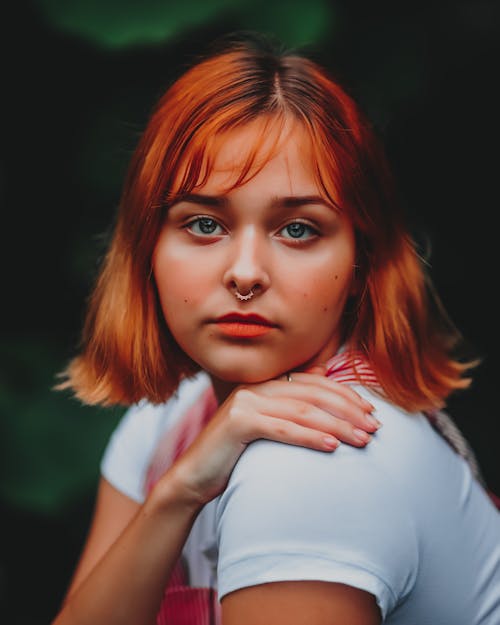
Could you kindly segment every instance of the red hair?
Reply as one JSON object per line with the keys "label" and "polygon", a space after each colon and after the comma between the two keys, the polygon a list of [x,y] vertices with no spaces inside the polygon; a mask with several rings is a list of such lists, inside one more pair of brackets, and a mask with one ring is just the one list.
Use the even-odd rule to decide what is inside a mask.
{"label": "red hair", "polygon": [[[221,134],[256,120],[264,121],[261,140],[250,146],[233,186],[241,185],[255,173],[255,164],[270,127],[276,132],[276,149],[287,120],[302,124],[310,138],[318,183],[327,200],[350,219],[356,232],[359,291],[343,315],[345,340],[364,351],[388,399],[410,411],[441,406],[452,391],[469,385],[463,374],[471,365],[456,360],[457,333],[446,321],[445,313],[432,311],[433,296],[420,259],[406,229],[395,194],[393,181],[380,142],[356,104],[328,73],[309,59],[240,43],[200,61],[177,80],[158,102],[134,153],[126,178],[115,232],[90,301],[83,333],[81,354],[72,360],[63,375],[67,378],[58,388],[71,388],[83,402],[128,405],[144,398],[156,404],[165,401],[176,389],[181,379],[198,371],[200,367],[185,355],[176,343],[164,321],[151,272],[151,256],[168,206],[208,178]],[[264,166],[270,154],[257,164]]]}

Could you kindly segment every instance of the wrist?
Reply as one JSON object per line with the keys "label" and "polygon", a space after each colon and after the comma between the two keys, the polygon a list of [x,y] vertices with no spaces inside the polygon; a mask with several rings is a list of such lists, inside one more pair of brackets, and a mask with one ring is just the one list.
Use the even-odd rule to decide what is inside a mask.
{"label": "wrist", "polygon": [[196,515],[206,503],[205,499],[191,486],[187,480],[183,479],[181,472],[174,465],[165,473],[152,490],[149,499],[151,503],[160,509],[166,508],[170,509],[175,505],[195,515]]}

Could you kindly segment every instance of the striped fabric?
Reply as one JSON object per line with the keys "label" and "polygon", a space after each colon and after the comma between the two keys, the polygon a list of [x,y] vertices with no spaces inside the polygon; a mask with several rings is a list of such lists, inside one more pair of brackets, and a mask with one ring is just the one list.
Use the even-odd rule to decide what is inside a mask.
{"label": "striped fabric", "polygon": [[[221,625],[221,614],[216,589],[207,587],[193,587],[189,585],[189,573],[181,557],[174,568],[164,594],[161,606],[157,616],[157,625]],[[209,387],[186,413],[180,421],[160,442],[155,452],[146,477],[146,491],[150,491],[163,474],[189,446],[214,414],[218,406],[212,387]]]}
{"label": "striped fabric", "polygon": [[[188,583],[188,574],[181,558],[176,565],[166,588],[162,604],[157,617],[157,625],[221,625],[220,605],[217,598],[216,589],[190,587]],[[201,431],[217,409],[217,402],[211,386],[191,408],[176,426],[159,444],[151,462],[147,476],[147,486],[148,492],[172,463],[182,454]],[[347,351],[334,356],[327,364],[326,376],[340,383],[353,384],[358,383],[376,390],[380,388],[376,376],[362,353],[357,351]],[[479,481],[483,482],[475,456],[463,435],[448,415],[441,411],[424,413],[432,425],[445,439],[469,464],[473,473]],[[497,508],[500,508],[500,498],[490,492],[490,496]]]}
{"label": "striped fabric", "polygon": [[179,421],[160,441],[151,460],[146,477],[146,490],[148,493],[165,472],[198,435],[217,409],[218,405],[212,386],[210,386],[186,412]]}
{"label": "striped fabric", "polygon": [[213,625],[220,624],[220,606],[217,599],[217,595],[215,590],[210,588],[192,588],[185,584],[177,584],[175,585],[171,582],[165,593],[162,605],[157,617],[157,625]]}
{"label": "striped fabric", "polygon": [[349,350],[338,354],[328,361],[327,365],[326,376],[333,378],[336,382],[349,384],[358,383],[368,386],[378,386],[378,381],[372,369],[361,352],[353,350]]}

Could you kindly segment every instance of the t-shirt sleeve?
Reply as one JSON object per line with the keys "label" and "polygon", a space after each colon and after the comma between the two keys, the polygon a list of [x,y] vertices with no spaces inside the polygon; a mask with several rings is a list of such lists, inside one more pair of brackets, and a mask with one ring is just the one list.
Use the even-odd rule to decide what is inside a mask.
{"label": "t-shirt sleeve", "polygon": [[144,486],[145,478],[151,457],[154,451],[168,414],[169,405],[153,406],[144,402],[130,408],[126,411],[112,435],[105,450],[101,463],[101,475],[118,490],[138,503],[142,503],[145,499]]}
{"label": "t-shirt sleeve", "polygon": [[184,379],[173,396],[163,404],[155,405],[142,401],[127,410],[112,434],[104,453],[101,463],[101,475],[117,489],[124,494],[139,503],[143,502],[146,496],[145,489],[146,476],[152,457],[161,438],[181,419],[185,412],[207,387],[210,379],[203,371],[192,378]]}
{"label": "t-shirt sleeve", "polygon": [[418,556],[416,535],[404,496],[384,469],[370,456],[369,447],[360,450],[343,444],[332,454],[260,439],[251,444],[241,457],[217,506],[217,530],[219,550],[218,573],[219,597],[241,588],[258,584],[281,581],[316,580],[342,583],[362,589],[374,595],[384,618],[411,589],[415,581]]}

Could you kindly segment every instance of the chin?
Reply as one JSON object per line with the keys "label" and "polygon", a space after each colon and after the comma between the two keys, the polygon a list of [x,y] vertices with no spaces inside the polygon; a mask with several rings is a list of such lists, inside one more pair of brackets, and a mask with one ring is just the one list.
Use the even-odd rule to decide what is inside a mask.
{"label": "chin", "polygon": [[247,363],[246,365],[240,367],[234,366],[230,368],[206,368],[205,370],[222,381],[230,383],[243,384],[254,384],[264,382],[276,378],[285,373],[288,369],[256,368],[250,368]]}
{"label": "chin", "polygon": [[233,371],[225,375],[224,373],[214,372],[215,376],[224,381],[239,384],[255,384],[267,381],[279,377],[280,373],[272,374],[261,374],[254,372],[243,372],[240,374]]}

